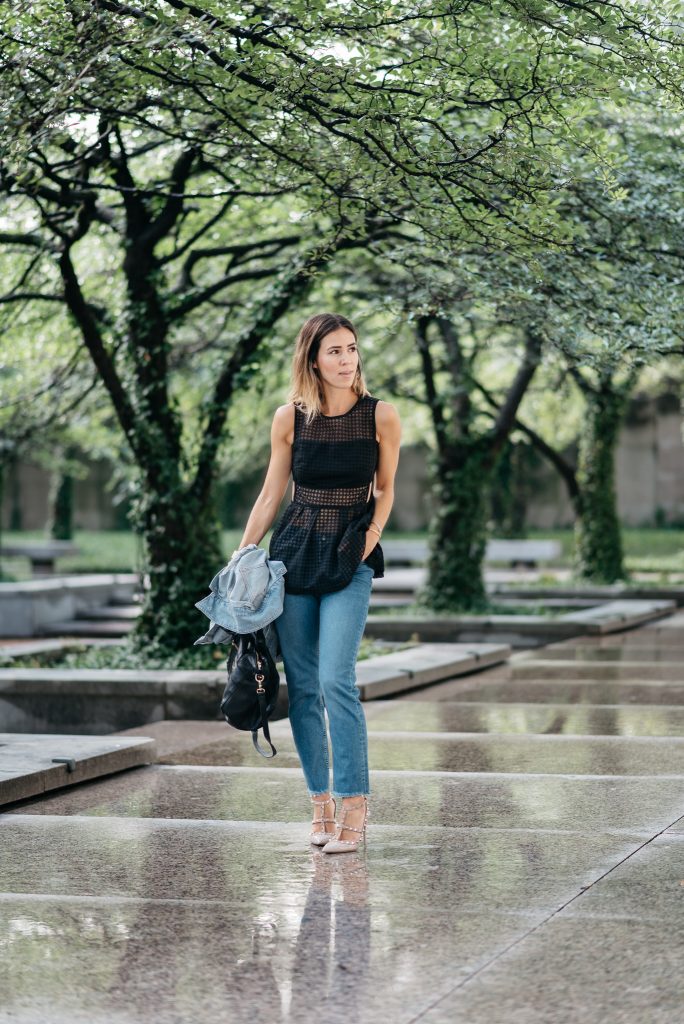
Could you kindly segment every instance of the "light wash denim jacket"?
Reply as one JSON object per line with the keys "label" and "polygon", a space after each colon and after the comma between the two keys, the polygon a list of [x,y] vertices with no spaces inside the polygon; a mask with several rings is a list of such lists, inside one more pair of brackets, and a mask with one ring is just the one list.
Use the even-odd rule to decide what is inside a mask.
{"label": "light wash denim jacket", "polygon": [[275,559],[268,559],[266,551],[253,543],[234,552],[230,561],[210,582],[211,594],[194,605],[210,619],[210,629],[194,643],[225,643],[235,634],[249,633],[263,628],[266,641],[275,660],[277,649],[277,635],[272,623],[282,614],[284,598],[284,582],[283,577],[287,570],[283,562]]}

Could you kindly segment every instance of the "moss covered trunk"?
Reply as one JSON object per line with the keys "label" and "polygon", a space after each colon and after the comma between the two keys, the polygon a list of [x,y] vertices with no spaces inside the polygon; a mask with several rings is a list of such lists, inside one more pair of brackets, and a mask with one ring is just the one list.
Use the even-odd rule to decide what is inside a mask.
{"label": "moss covered trunk", "polygon": [[615,486],[615,453],[626,397],[625,392],[605,387],[587,396],[587,413],[584,429],[580,441],[577,477],[582,496],[580,513],[576,522],[576,554],[579,572],[584,578],[601,583],[611,583],[626,578],[620,524],[618,516]]}
{"label": "moss covered trunk", "polygon": [[50,518],[48,526],[48,532],[53,539],[60,540],[71,540],[73,536],[73,517],[74,483],[72,475],[67,471],[58,470],[54,475],[50,497]]}
{"label": "moss covered trunk", "polygon": [[450,446],[449,451],[437,459],[434,466],[434,513],[429,529],[428,581],[417,597],[418,604],[436,611],[481,610],[487,603],[483,571],[487,531],[488,482],[492,475],[494,455],[491,438],[464,441]]}
{"label": "moss covered trunk", "polygon": [[143,538],[145,557],[144,573],[146,585],[141,615],[136,624],[132,640],[138,647],[172,650],[187,648],[208,628],[208,619],[194,606],[196,601],[207,595],[210,581],[226,561],[221,548],[220,527],[212,504],[196,502],[179,488],[163,493],[154,493],[147,490],[134,509],[137,530]]}

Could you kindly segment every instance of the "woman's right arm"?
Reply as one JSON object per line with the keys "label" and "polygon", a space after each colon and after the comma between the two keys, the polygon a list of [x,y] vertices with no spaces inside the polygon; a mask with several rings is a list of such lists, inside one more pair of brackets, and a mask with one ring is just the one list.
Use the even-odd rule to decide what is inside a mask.
{"label": "woman's right arm", "polygon": [[241,548],[253,543],[258,545],[273,523],[287,486],[292,468],[292,447],[294,432],[294,404],[279,406],[274,415],[271,432],[271,456],[264,483],[248,518],[240,544]]}

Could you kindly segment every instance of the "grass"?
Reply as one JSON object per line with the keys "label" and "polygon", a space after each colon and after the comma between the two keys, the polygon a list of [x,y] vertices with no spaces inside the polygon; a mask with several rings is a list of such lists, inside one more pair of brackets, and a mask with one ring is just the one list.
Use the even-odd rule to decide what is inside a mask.
{"label": "grass", "polygon": [[[622,535],[626,566],[629,571],[674,572],[684,572],[684,529],[637,528],[627,527],[622,530]],[[573,562],[574,534],[572,529],[561,530],[529,530],[529,539],[547,539],[560,541],[562,548],[560,564],[571,568]]]}
{"label": "grass", "polygon": [[[60,573],[114,572],[138,572],[142,563],[142,553],[139,540],[130,532],[76,530],[73,541],[81,550],[81,555],[61,558],[57,564]],[[650,571],[660,573],[684,571],[684,529],[624,528],[623,537],[627,568],[631,571]],[[558,564],[564,567],[572,567],[574,538],[572,529],[556,530],[530,530],[529,539],[552,539],[560,542],[562,551]],[[27,558],[4,558],[1,565],[5,573],[17,579],[30,579],[30,566]],[[7,543],[47,540],[41,531],[3,531],[2,540]],[[223,532],[223,549],[227,558],[239,544],[242,531],[228,530]],[[424,532],[397,532],[386,534],[387,539],[406,540],[427,538]],[[266,534],[262,546],[267,547],[270,534]]]}

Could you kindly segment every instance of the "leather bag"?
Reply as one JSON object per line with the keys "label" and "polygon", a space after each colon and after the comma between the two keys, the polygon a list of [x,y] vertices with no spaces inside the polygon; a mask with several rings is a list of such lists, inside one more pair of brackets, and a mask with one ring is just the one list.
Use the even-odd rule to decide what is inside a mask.
{"label": "leather bag", "polygon": [[[279,674],[264,637],[263,629],[254,632],[234,635],[226,664],[227,680],[220,706],[221,711],[226,722],[237,729],[251,731],[254,747],[262,757],[273,758],[277,752],[271,741],[268,722],[277,704],[280,681]],[[268,752],[261,748],[258,741],[258,731],[261,727],[272,752]]]}

